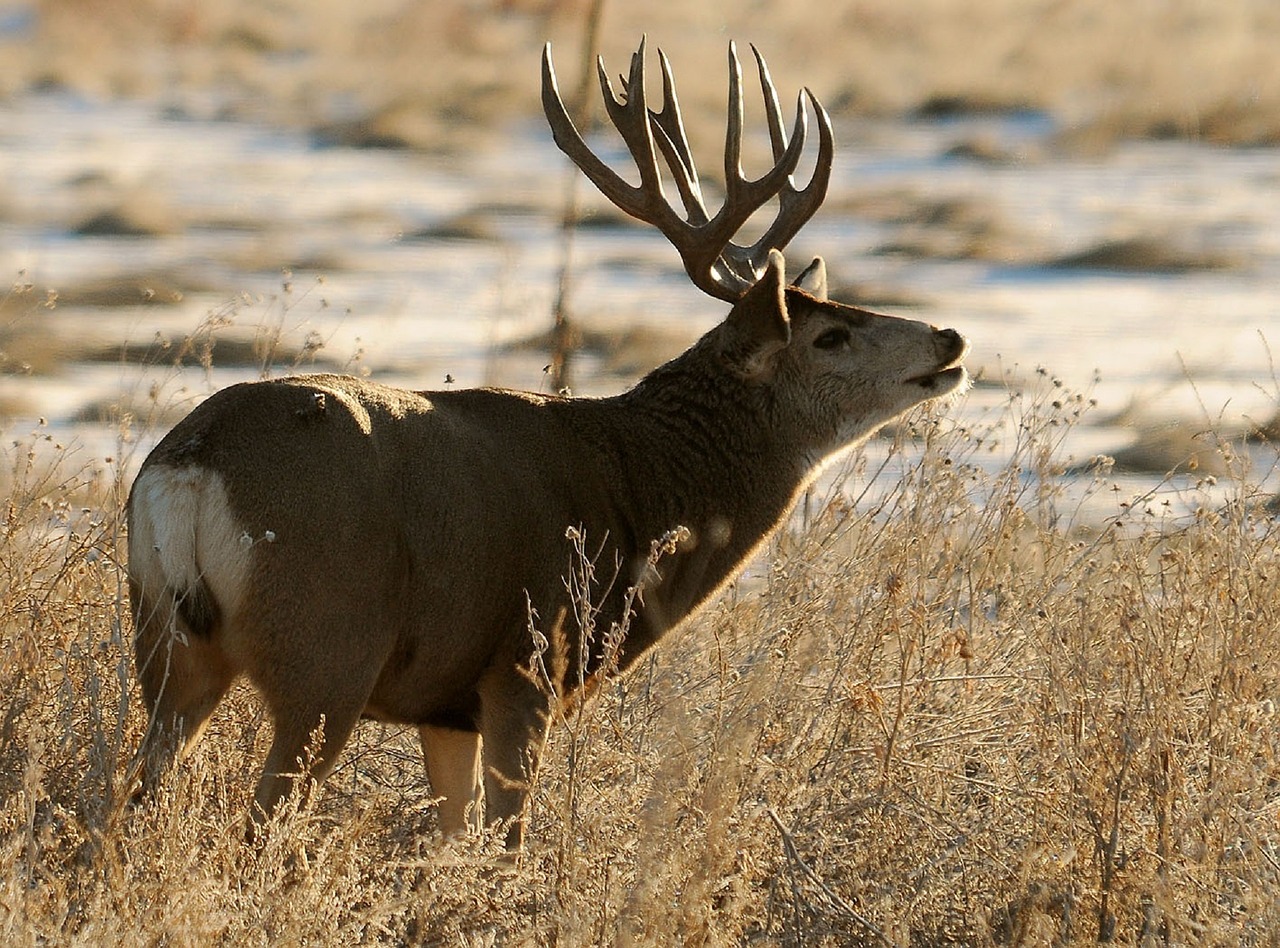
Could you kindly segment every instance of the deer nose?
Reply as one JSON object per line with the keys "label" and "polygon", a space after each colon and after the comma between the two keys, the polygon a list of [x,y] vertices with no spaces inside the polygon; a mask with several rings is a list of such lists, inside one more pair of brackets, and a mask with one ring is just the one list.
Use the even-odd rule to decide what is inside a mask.
{"label": "deer nose", "polygon": [[937,343],[940,350],[954,358],[964,351],[967,346],[967,342],[961,334],[953,329],[948,329],[935,330]]}

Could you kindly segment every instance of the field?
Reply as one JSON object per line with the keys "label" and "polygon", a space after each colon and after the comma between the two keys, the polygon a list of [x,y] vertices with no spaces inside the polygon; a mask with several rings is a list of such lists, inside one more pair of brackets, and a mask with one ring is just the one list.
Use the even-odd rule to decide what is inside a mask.
{"label": "field", "polygon": [[[981,432],[922,415],[901,430],[878,470],[851,468],[852,483],[880,485],[876,500],[813,499],[759,568],[630,675],[556,727],[532,804],[530,848],[517,866],[500,863],[494,839],[440,848],[416,744],[404,731],[366,723],[314,807],[287,814],[263,842],[243,843],[244,810],[265,750],[265,718],[250,691],[233,692],[198,750],[150,808],[126,806],[126,779],[144,724],[132,687],[119,541],[123,488],[110,471],[76,470],[73,457],[46,468],[29,442],[9,449],[3,543],[3,725],[0,731],[0,934],[6,944],[983,944],[1070,944],[1112,939],[1149,944],[1273,944],[1280,927],[1280,719],[1280,525],[1242,485],[1178,524],[1156,505],[1124,504],[1106,524],[1080,526],[1054,490],[1054,447],[1087,402],[1047,376],[1009,396],[1009,424]],[[1013,465],[994,477],[974,463],[1003,429],[1014,432]]]}
{"label": "field", "polygon": [[[912,416],[824,481],[745,577],[625,677],[556,724],[533,797],[527,851],[512,865],[493,837],[442,846],[415,734],[365,722],[311,806],[289,808],[260,840],[245,842],[245,816],[271,734],[263,709],[246,686],[224,700],[200,746],[147,807],[128,803],[135,755],[146,725],[133,676],[121,513],[139,452],[187,405],[174,383],[94,416],[96,426],[116,425],[115,451],[98,458],[64,437],[75,425],[12,423],[50,410],[23,397],[0,407],[0,943],[7,945],[988,945],[1280,945],[1280,500],[1275,494],[1280,412],[1253,432],[1194,429],[1195,470],[1159,478],[1192,450],[1182,442],[1145,469],[1160,486],[1136,497],[1117,469],[1070,470],[1062,445],[1098,410],[1076,381],[1029,369],[984,379],[982,413],[950,405]],[[1045,109],[1063,126],[1054,147],[1093,157],[1128,135],[1262,147],[1280,142],[1280,8],[1266,2],[1064,3],[844,0],[827,5],[820,42],[810,3],[662,3],[606,6],[601,48],[616,68],[644,29],[680,63],[762,35],[775,74],[805,77],[838,116]],[[501,139],[496,130],[526,117],[541,41],[549,35],[568,64],[580,45],[587,0],[231,2],[37,0],[0,19],[0,97],[49,86],[93,97],[157,100],[181,115],[306,128],[328,144],[402,147],[465,157]],[[42,316],[53,303],[38,286],[0,298],[0,350],[23,351],[20,370],[0,351],[0,372],[54,375],[68,363]],[[681,69],[682,101],[695,138],[722,121],[723,70]],[[283,337],[267,318],[233,368],[270,364],[257,342],[304,357],[310,339]],[[1280,410],[1280,381],[1257,380],[1263,403]],[[183,346],[137,357],[165,366]],[[17,202],[0,180],[0,219]],[[114,342],[108,358],[135,369]]]}
{"label": "field", "polygon": [[[1129,3],[924,0],[906,5],[887,0],[837,0],[825,6],[819,26],[808,3],[658,2],[638,5],[604,3],[600,48],[610,63],[622,63],[642,32],[679,62],[705,55],[711,36],[763,43],[774,69],[784,75],[803,74],[838,114],[946,108],[1045,108],[1059,115],[1093,145],[1120,135],[1186,136],[1210,141],[1260,144],[1280,140],[1280,68],[1274,55],[1280,14],[1272,4],[1248,0]],[[204,4],[187,0],[38,0],[31,34],[8,46],[0,93],[35,83],[73,88],[94,96],[158,97],[180,109],[314,127],[353,144],[407,143],[421,148],[463,151],[495,121],[530,110],[527,88],[543,40],[577,51],[591,0],[505,0],[489,4],[449,0],[430,4],[285,0]],[[708,68],[701,80],[683,79],[683,100],[694,116],[723,108],[722,72]]]}

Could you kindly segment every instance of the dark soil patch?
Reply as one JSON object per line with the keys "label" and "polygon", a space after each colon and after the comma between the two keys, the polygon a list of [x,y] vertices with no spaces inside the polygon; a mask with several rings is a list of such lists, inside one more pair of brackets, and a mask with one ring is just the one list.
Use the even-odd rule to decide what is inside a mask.
{"label": "dark soil patch", "polygon": [[467,120],[466,109],[456,109],[457,103],[445,100],[433,101],[409,93],[400,100],[391,102],[366,115],[349,120],[322,124],[313,130],[314,139],[321,147],[344,147],[364,149],[409,149],[438,154],[466,154],[475,152],[493,130],[480,124]]}
{"label": "dark soil patch", "polygon": [[146,198],[139,198],[95,211],[82,219],[71,227],[71,233],[77,236],[93,237],[136,238],[156,237],[170,235],[181,230],[182,223],[172,211],[154,200]]}
{"label": "dark soil patch", "polygon": [[1230,471],[1216,440],[1211,434],[1183,425],[1174,424],[1141,432],[1134,443],[1110,455],[1115,471],[1155,475],[1164,475],[1170,473],[1194,473],[1202,475],[1224,476]]}
{"label": "dark soil patch", "polygon": [[319,362],[318,350],[306,347],[274,345],[263,339],[223,336],[198,335],[176,343],[161,339],[145,343],[133,343],[105,346],[83,352],[77,356],[79,361],[95,363],[122,363],[142,365],[211,365],[225,367],[293,367]]}
{"label": "dark soil patch", "polygon": [[650,226],[611,205],[600,205],[581,209],[576,224],[578,228],[587,230],[596,229],[604,230],[615,229],[644,229]]}
{"label": "dark soil patch", "polygon": [[1256,425],[1247,433],[1247,439],[1254,442],[1260,442],[1280,445],[1280,410],[1268,420]]}
{"label": "dark soil patch", "polygon": [[[587,328],[572,329],[570,350],[601,358],[603,371],[621,377],[638,377],[685,351],[694,341],[693,334],[683,331],[647,326],[636,326],[618,330],[606,330]],[[511,351],[528,351],[551,352],[552,334],[549,330],[508,344],[506,348]]]}
{"label": "dark soil patch", "polygon": [[975,116],[1014,116],[1024,114],[1041,114],[1038,110],[1024,101],[1010,101],[977,95],[939,94],[928,98],[915,109],[912,114],[917,119],[934,120]]}
{"label": "dark soil patch", "polygon": [[945,158],[993,166],[1009,165],[1024,159],[1027,155],[1002,146],[992,139],[975,138],[955,143],[943,153]]}
{"label": "dark soil patch", "polygon": [[1053,269],[1076,270],[1096,270],[1124,272],[1179,273],[1233,269],[1238,263],[1216,253],[1185,249],[1168,240],[1150,237],[1138,237],[1105,241],[1094,246],[1047,261],[1044,265]]}
{"label": "dark soil patch", "polygon": [[895,191],[867,196],[845,207],[849,211],[895,226],[895,236],[878,247],[873,252],[884,255],[960,260],[969,259],[1011,264],[1030,263],[1036,242],[1009,224],[998,207],[986,202],[959,198],[927,199],[911,193]]}
{"label": "dark soil patch", "polygon": [[929,259],[985,261],[1010,265],[1020,265],[1028,262],[1028,241],[1008,229],[995,215],[952,225],[918,225],[903,229],[899,236],[876,247],[873,252],[879,255]]}
{"label": "dark soil patch", "polygon": [[57,305],[68,307],[96,307],[105,308],[146,305],[171,305],[181,302],[188,292],[212,292],[215,288],[199,281],[190,280],[173,273],[158,272],[94,280],[55,289]]}
{"label": "dark soil patch", "polygon": [[406,233],[403,239],[414,241],[447,240],[496,241],[501,239],[492,217],[481,212],[467,211],[415,231]]}
{"label": "dark soil patch", "polygon": [[830,287],[829,296],[833,300],[850,305],[872,310],[893,310],[925,308],[931,305],[931,300],[911,291],[888,285],[858,282],[856,283],[843,283]]}
{"label": "dark soil patch", "polygon": [[139,399],[129,395],[115,398],[102,398],[84,405],[72,414],[68,421],[75,423],[102,424],[114,426],[133,421],[139,421],[150,427],[168,428],[174,425],[189,413],[191,404],[159,405],[148,399]]}

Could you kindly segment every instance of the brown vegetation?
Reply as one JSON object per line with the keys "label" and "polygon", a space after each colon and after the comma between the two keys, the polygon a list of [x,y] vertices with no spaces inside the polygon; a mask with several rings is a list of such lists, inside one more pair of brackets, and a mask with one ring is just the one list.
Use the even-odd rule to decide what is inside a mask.
{"label": "brown vegetation", "polygon": [[1142,430],[1134,442],[1113,453],[1112,460],[1115,470],[1162,475],[1172,472],[1196,472],[1200,475],[1227,476],[1230,472],[1232,449],[1228,444],[1221,443],[1214,432],[1196,428],[1188,424],[1173,423]]}
{"label": "brown vegetation", "polygon": [[[604,15],[602,51],[617,63],[643,31],[677,60],[696,61],[728,37],[763,43],[778,75],[802,73],[835,111],[935,115],[1031,107],[1049,110],[1073,131],[1062,143],[1089,147],[1123,136],[1192,137],[1220,143],[1272,144],[1280,135],[1280,68],[1274,55],[1280,12],[1273,4],[1201,0],[1157,5],[1104,3],[1097,0],[1046,5],[1000,0],[976,4],[955,0],[836,0],[823,6],[820,25],[807,4],[659,3],[609,5]],[[548,38],[577,49],[588,0],[486,3],[441,0],[431,3],[280,0],[268,6],[253,2],[199,3],[194,0],[38,0],[30,32],[15,31],[3,48],[6,64],[0,94],[40,84],[104,95],[160,98],[177,108],[315,127],[326,140],[369,146],[410,146],[436,150],[464,150],[492,124],[537,108],[527,86],[541,43]],[[708,68],[700,79],[685,79],[689,112],[723,109],[723,72]]]}
{"label": "brown vegetation", "polygon": [[1240,264],[1219,254],[1188,249],[1179,245],[1177,240],[1143,236],[1103,241],[1096,245],[1055,258],[1045,263],[1050,268],[1131,272],[1176,273],[1237,268]]}
{"label": "brown vegetation", "polygon": [[[572,328],[568,344],[575,353],[597,360],[592,376],[603,375],[616,379],[632,380],[680,354],[693,342],[693,335],[686,330],[640,325],[632,325],[618,330],[577,327]],[[504,351],[545,353],[551,348],[552,330],[512,342],[504,347]]]}
{"label": "brown vegetation", "polygon": [[1010,225],[999,209],[986,202],[964,199],[924,199],[897,192],[867,197],[865,206],[872,213],[894,226],[894,238],[876,248],[875,253],[925,258],[982,260],[1016,264],[1030,262],[1035,252],[1036,238]]}
{"label": "brown vegetation", "polygon": [[[122,805],[125,779],[145,725],[132,676],[119,521],[138,416],[170,417],[164,393],[87,408],[124,426],[118,456],[85,465],[46,435],[0,439],[0,940],[7,944],[763,944],[767,945],[1141,943],[1263,945],[1280,929],[1280,524],[1276,497],[1262,506],[1210,434],[1151,456],[1161,475],[1200,451],[1193,478],[1218,473],[1212,493],[1183,478],[1195,516],[1177,521],[1158,500],[1116,502],[1114,522],[1077,524],[1052,475],[1071,403],[1057,391],[1033,404],[1010,403],[1018,441],[1008,467],[988,468],[992,432],[946,430],[920,420],[923,442],[897,444],[882,466],[856,470],[857,502],[835,493],[688,631],[554,729],[531,812],[533,846],[516,867],[497,861],[498,839],[440,849],[415,735],[366,722],[310,810],[282,814],[275,832],[247,847],[240,832],[271,729],[254,694],[239,688],[224,702],[197,754],[162,787],[156,806],[135,812]],[[680,61],[697,61],[727,33],[764,42],[777,76],[804,76],[835,111],[909,112],[931,101],[967,107],[1042,106],[1083,131],[1059,143],[1086,146],[1133,133],[1242,143],[1274,141],[1280,124],[1276,7],[1261,3],[1116,4],[864,0],[826,5],[820,37],[808,4],[752,4],[748,30],[740,3],[610,5],[605,54],[620,63],[642,29]],[[364,4],[38,0],[38,32],[6,45],[0,95],[44,83],[100,94],[162,98],[180,108],[344,132],[347,141],[465,150],[490,124],[536,108],[528,87],[542,38],[576,48],[580,2]],[[26,286],[0,299],[0,372],[53,371],[69,355],[16,313],[45,313],[46,291]],[[113,350],[103,358],[296,363],[316,356],[309,344],[284,352],[271,334],[237,345]],[[999,215],[942,214],[901,223],[983,248],[1011,243]],[[684,76],[688,112],[723,110],[723,70]],[[119,303],[150,287],[162,303],[196,287],[155,276],[127,283]],[[0,417],[39,410],[18,396],[0,404]],[[88,285],[84,305],[114,305]],[[1275,444],[1280,417],[1257,432]],[[602,338],[602,359],[622,351]]]}
{"label": "brown vegetation", "polygon": [[[0,927],[7,943],[148,944],[774,944],[779,945],[1087,943],[1101,937],[1210,945],[1266,944],[1280,922],[1277,835],[1280,816],[1280,525],[1252,514],[1245,486],[1178,523],[1157,503],[1117,505],[1115,527],[1078,527],[1049,475],[1058,441],[1080,406],[1059,388],[1041,398],[1011,399],[1012,425],[990,431],[949,430],[919,418],[920,441],[898,446],[879,470],[859,470],[852,484],[875,483],[879,496],[852,504],[839,492],[680,638],[555,727],[531,812],[533,846],[517,867],[496,862],[496,840],[440,850],[413,735],[366,723],[311,810],[287,814],[261,844],[240,841],[248,790],[270,730],[251,692],[233,692],[192,761],[166,782],[156,806],[136,812],[121,806],[125,776],[144,724],[128,661],[130,629],[122,594],[119,460],[85,471],[27,441],[5,454],[0,530]],[[978,467],[996,430],[1018,431],[1011,465],[988,474]]]}

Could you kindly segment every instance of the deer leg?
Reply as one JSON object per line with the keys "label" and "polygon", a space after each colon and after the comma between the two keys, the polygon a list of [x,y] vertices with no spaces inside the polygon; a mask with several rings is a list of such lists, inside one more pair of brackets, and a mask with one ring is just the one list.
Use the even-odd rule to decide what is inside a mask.
{"label": "deer leg", "polygon": [[276,695],[271,709],[274,727],[274,736],[255,796],[252,820],[259,824],[270,818],[278,806],[298,785],[304,797],[330,773],[356,725],[367,701],[367,689],[362,691],[316,688],[305,694],[298,691],[288,695]]}
{"label": "deer leg", "polygon": [[171,603],[157,605],[134,590],[134,601],[138,604],[134,645],[135,663],[143,701],[148,713],[148,727],[138,754],[141,770],[139,787],[135,800],[151,792],[177,759],[189,752],[201,735],[211,714],[232,683],[237,672],[222,650],[207,637],[179,630],[176,626]]}
{"label": "deer leg", "polygon": [[442,834],[446,839],[476,833],[480,827],[482,803],[481,739],[479,733],[422,724],[419,729],[428,777],[434,794],[441,798],[438,805],[438,819]]}
{"label": "deer leg", "polygon": [[505,675],[492,674],[482,681],[478,690],[481,701],[480,726],[483,743],[486,821],[489,826],[506,824],[506,849],[516,851],[523,847],[525,808],[545,739],[550,718],[550,703],[545,693],[513,668]]}

